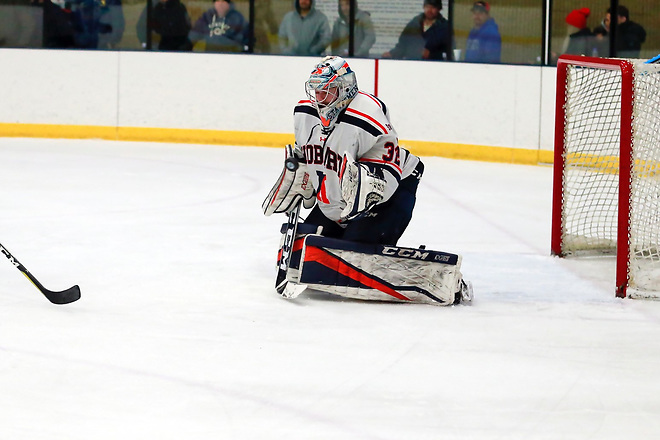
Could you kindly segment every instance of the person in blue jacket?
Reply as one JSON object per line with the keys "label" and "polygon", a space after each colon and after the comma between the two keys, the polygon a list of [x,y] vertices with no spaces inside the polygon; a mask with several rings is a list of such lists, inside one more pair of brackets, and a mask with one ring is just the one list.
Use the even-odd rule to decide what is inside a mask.
{"label": "person in blue jacket", "polygon": [[190,33],[190,39],[193,45],[199,41],[205,41],[205,52],[244,52],[248,43],[248,23],[240,12],[236,10],[230,0],[213,0],[213,7],[204,12],[201,17],[197,20]]}
{"label": "person in blue jacket", "polygon": [[467,41],[465,55],[465,62],[486,63],[501,63],[501,36],[499,32],[498,26],[495,21],[490,15],[490,5],[484,1],[476,1],[471,10],[473,15],[474,27],[470,32]]}

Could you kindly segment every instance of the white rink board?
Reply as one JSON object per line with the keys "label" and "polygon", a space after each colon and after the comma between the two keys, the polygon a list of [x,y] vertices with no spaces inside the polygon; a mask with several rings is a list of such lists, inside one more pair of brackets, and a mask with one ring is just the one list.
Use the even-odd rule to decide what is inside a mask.
{"label": "white rink board", "polygon": [[117,85],[119,80],[117,72],[120,54],[116,52],[13,49],[0,49],[0,83],[2,87],[0,102],[0,122],[7,123],[92,125],[105,126],[115,126],[117,121]]}
{"label": "white rink board", "polygon": [[[0,109],[0,123],[21,124],[46,124],[195,129],[254,132],[292,133],[292,110],[296,102],[305,97],[303,84],[315,62],[316,58],[225,54],[66,51],[0,49],[0,81],[3,85],[3,97]],[[390,108],[400,139],[463,144],[551,150],[554,119],[554,68],[522,66],[380,60],[378,94]],[[355,59],[349,61],[356,72],[361,89],[373,93],[375,84],[376,60]]]}

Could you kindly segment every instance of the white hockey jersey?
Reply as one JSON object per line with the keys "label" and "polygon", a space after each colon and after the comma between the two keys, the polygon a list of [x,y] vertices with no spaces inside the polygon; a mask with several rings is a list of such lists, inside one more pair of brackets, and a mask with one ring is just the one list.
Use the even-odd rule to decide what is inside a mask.
{"label": "white hockey jersey", "polygon": [[390,121],[389,112],[384,103],[373,95],[360,91],[344,112],[340,113],[338,120],[329,134],[324,134],[317,111],[310,100],[300,100],[294,110],[294,125],[296,148],[304,153],[308,171],[317,194],[317,202],[324,215],[334,221],[340,220],[341,213],[346,204],[342,199],[340,187],[339,170],[345,154],[349,153],[357,161],[383,170],[383,175],[387,183],[382,203],[386,202],[396,190],[401,179],[408,177],[419,163],[419,159],[398,145],[398,136]]}

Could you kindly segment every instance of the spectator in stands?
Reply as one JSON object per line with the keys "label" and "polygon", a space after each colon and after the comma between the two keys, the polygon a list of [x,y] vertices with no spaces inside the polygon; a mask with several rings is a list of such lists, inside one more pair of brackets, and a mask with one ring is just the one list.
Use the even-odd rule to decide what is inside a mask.
{"label": "spectator in stands", "polygon": [[43,0],[43,48],[55,48],[59,49],[76,47],[74,25],[74,16],[71,10],[65,7],[64,0]]}
{"label": "spectator in stands", "polygon": [[590,14],[590,9],[585,7],[580,9],[573,10],[567,15],[565,20],[567,24],[567,35],[561,53],[575,55],[584,55],[591,56],[593,52],[594,42],[594,35],[587,25],[587,20]]}
{"label": "spectator in stands", "polygon": [[[624,58],[637,58],[640,56],[641,46],[644,42],[646,38],[646,31],[641,25],[629,19],[629,10],[624,6],[618,6],[617,21],[617,29],[616,56]],[[609,57],[609,37],[611,17],[611,9],[608,7],[605,17],[599,26],[594,29],[595,38],[594,51],[594,55],[604,57]]]}
{"label": "spectator in stands", "polygon": [[484,1],[476,1],[471,10],[473,17],[474,26],[470,32],[466,43],[465,62],[492,63],[500,63],[501,59],[501,38],[498,27],[494,19],[490,15],[490,4]]}
{"label": "spectator in stands", "polygon": [[76,48],[93,49],[99,48],[100,35],[104,34],[108,34],[112,32],[112,26],[106,22],[102,22],[102,17],[109,12],[108,6],[105,1],[91,0],[73,0],[67,3],[70,7],[73,15],[74,25],[74,37]]}
{"label": "spectator in stands", "polygon": [[608,12],[605,17],[598,26],[594,28],[593,32],[594,36],[594,43],[592,53],[593,56],[604,57],[609,57],[609,43],[610,15]]}
{"label": "spectator in stands", "polygon": [[395,47],[381,56],[385,58],[437,60],[453,61],[453,53],[452,40],[448,21],[441,14],[442,0],[425,0],[423,12],[412,19],[405,27],[401,34]]}
{"label": "spectator in stands", "polygon": [[205,52],[241,52],[245,51],[248,43],[248,24],[242,14],[236,10],[230,0],[213,0],[213,7],[204,12],[201,17],[197,20],[190,34],[190,39],[193,45],[200,41],[205,41]]}
{"label": "spectator in stands", "polygon": [[[358,9],[358,5],[356,0],[355,5],[354,30],[354,56],[359,57],[368,57],[370,50],[376,39],[373,25],[370,14],[368,12]],[[349,55],[349,34],[350,12],[350,0],[338,0],[338,7],[339,16],[333,24],[331,45],[333,54],[345,57]]]}
{"label": "spectator in stands", "polygon": [[317,56],[323,54],[330,43],[331,39],[331,33],[328,18],[320,11],[314,8],[314,0],[295,0],[294,3],[295,10],[287,13],[281,22],[278,35],[279,39],[281,53],[288,55],[312,55]]}
{"label": "spectator in stands", "polygon": [[120,0],[104,0],[105,6],[103,13],[100,18],[100,24],[109,32],[100,33],[98,39],[98,49],[117,49],[122,39],[125,28],[125,20],[123,12],[122,1]]}
{"label": "spectator in stands", "polygon": [[[625,6],[619,5],[617,11],[617,34],[615,47],[617,57],[626,58],[639,58],[642,44],[646,39],[646,30],[639,24],[629,19],[629,10]],[[607,16],[611,15],[610,9],[607,9]]]}
{"label": "spectator in stands", "polygon": [[160,36],[160,41],[157,49],[164,51],[192,51],[192,45],[188,36],[191,29],[191,21],[186,6],[179,0],[159,0],[152,10],[152,22],[147,27],[147,8],[144,9],[137,23],[137,29],[138,37],[144,47],[146,47],[146,40],[147,32],[152,30]]}

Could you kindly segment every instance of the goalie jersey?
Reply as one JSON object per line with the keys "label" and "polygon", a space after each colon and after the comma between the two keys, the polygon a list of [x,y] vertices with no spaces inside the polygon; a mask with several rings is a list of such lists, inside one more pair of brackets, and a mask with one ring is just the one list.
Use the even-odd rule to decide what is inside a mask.
{"label": "goalie jersey", "polygon": [[386,202],[396,190],[401,180],[411,175],[418,164],[420,159],[398,146],[398,136],[390,121],[388,109],[383,102],[373,95],[360,91],[345,110],[340,113],[334,126],[328,133],[323,128],[318,113],[311,101],[302,99],[294,109],[294,127],[297,150],[303,151],[312,183],[316,192],[318,206],[326,217],[335,221],[340,220],[342,210],[346,205],[342,198],[340,186],[340,175],[344,158],[346,154],[380,174],[387,182],[383,199],[380,203]]}

